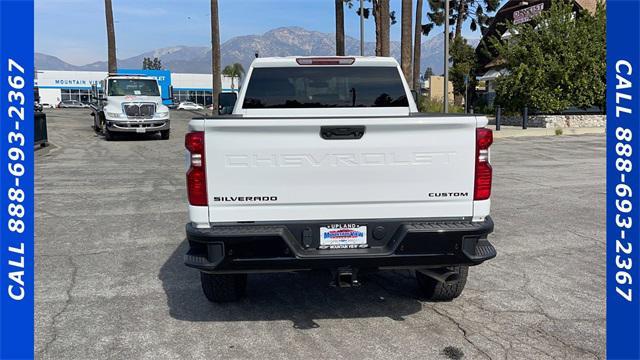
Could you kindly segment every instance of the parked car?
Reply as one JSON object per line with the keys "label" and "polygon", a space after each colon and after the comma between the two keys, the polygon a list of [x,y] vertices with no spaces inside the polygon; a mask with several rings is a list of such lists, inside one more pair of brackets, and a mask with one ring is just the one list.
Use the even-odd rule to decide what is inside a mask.
{"label": "parked car", "polygon": [[205,108],[201,105],[193,102],[182,102],[178,105],[177,109],[180,110],[202,110]]}
{"label": "parked car", "polygon": [[90,106],[88,105],[76,100],[64,100],[57,106],[60,108],[86,108]]}
{"label": "parked car", "polygon": [[51,109],[55,109],[53,108],[57,107],[51,104],[45,103],[41,103],[43,104],[40,104],[42,108]]}
{"label": "parked car", "polygon": [[449,301],[459,296],[464,288],[470,267],[496,257],[496,250],[487,238],[495,227],[489,213],[492,173],[489,150],[493,137],[486,117],[460,114],[431,114],[419,113],[412,93],[397,62],[392,58],[347,57],[255,58],[235,107],[231,114],[209,119],[198,118],[190,121],[184,144],[188,151],[187,189],[189,221],[186,232],[189,248],[184,260],[187,266],[200,270],[201,285],[206,298],[214,302],[234,301],[244,294],[249,273],[326,269],[330,271],[333,284],[346,287],[359,285],[359,274],[387,269],[409,269],[414,271],[418,287],[426,298],[437,301]]}

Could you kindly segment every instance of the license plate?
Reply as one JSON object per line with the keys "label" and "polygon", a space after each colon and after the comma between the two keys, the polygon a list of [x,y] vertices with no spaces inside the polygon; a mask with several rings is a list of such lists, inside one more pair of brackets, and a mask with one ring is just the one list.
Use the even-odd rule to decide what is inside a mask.
{"label": "license plate", "polygon": [[145,133],[146,131],[146,129],[144,128],[137,128],[136,131],[138,133]]}
{"label": "license plate", "polygon": [[367,247],[367,225],[349,224],[331,224],[331,225],[320,227],[320,249],[342,249],[363,248]]}

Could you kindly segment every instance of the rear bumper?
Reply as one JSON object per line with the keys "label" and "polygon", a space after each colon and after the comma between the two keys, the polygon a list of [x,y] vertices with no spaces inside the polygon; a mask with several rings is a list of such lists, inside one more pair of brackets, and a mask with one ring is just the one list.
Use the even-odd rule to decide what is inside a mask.
{"label": "rear bumper", "polygon": [[482,222],[453,220],[447,221],[388,220],[382,221],[355,221],[360,224],[366,224],[369,229],[367,241],[370,247],[363,249],[337,249],[325,250],[317,249],[319,242],[319,228],[328,224],[354,222],[346,221],[284,222],[280,223],[217,225],[204,229],[187,225],[186,230],[189,249],[184,258],[186,265],[209,273],[239,273],[289,271],[312,269],[327,269],[345,267],[376,269],[407,268],[428,268],[456,265],[477,265],[496,256],[496,251],[486,238],[493,230],[493,221],[488,217]]}

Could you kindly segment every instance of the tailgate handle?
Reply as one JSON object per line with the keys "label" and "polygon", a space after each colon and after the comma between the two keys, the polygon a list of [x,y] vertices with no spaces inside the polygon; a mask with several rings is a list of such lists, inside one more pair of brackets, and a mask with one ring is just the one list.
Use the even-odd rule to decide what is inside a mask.
{"label": "tailgate handle", "polygon": [[328,140],[358,139],[362,138],[365,132],[365,126],[322,126],[320,132],[321,138]]}

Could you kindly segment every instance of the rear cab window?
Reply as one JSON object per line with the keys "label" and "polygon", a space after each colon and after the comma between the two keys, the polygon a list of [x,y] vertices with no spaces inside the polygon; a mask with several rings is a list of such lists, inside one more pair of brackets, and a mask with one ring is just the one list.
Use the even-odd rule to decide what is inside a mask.
{"label": "rear cab window", "polygon": [[408,107],[409,105],[404,86],[397,68],[389,66],[363,66],[359,67],[343,66],[321,66],[301,67],[255,67],[251,74],[242,106],[246,109],[293,108],[350,108],[357,107],[361,108],[382,107]]}

